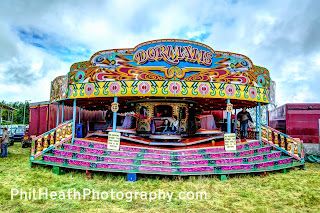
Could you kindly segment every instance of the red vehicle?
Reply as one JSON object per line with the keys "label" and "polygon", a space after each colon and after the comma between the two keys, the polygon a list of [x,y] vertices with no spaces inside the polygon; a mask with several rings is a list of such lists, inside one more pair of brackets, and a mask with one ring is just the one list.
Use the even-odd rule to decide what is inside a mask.
{"label": "red vehicle", "polygon": [[320,103],[291,103],[290,104],[286,104],[275,109],[269,112],[269,126],[282,132],[295,138],[300,138],[305,143],[319,143],[319,137]]}

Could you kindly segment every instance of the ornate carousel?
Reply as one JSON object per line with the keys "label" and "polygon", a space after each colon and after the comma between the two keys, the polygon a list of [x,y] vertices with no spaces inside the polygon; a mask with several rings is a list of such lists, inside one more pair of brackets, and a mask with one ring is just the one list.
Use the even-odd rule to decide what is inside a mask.
{"label": "ornate carousel", "polygon": [[[175,39],[147,41],[129,49],[115,49],[99,51],[87,61],[72,64],[68,75],[58,77],[52,81],[50,101],[61,106],[62,114],[64,105],[74,106],[73,119],[68,121],[60,121],[57,117],[57,127],[33,139],[31,158],[31,165],[38,164],[52,165],[55,173],[61,173],[67,168],[97,171],[128,173],[128,179],[135,180],[137,173],[172,175],[195,175],[218,174],[224,179],[226,174],[237,173],[263,172],[271,170],[284,170],[291,167],[304,165],[302,142],[261,124],[261,106],[270,103],[270,75],[267,69],[253,64],[248,57],[240,54],[213,50],[212,48],[204,44],[192,41]],[[235,109],[257,107],[259,121],[250,139],[234,140],[235,150],[226,149],[225,136],[237,131],[237,119]],[[102,112],[104,120],[98,122],[92,130],[87,121],[81,119],[81,110],[88,110]],[[118,133],[120,140],[119,145],[115,150],[108,147],[108,139],[111,133]],[[225,111],[225,118],[219,119],[212,112]],[[109,106],[112,106],[112,119],[107,120],[106,116]]]}

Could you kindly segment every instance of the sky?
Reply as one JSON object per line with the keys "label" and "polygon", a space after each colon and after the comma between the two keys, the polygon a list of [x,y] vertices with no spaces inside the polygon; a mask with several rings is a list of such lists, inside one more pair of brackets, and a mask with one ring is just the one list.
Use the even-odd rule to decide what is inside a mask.
{"label": "sky", "polygon": [[278,105],[289,103],[320,102],[320,1],[316,0],[263,0],[186,0],[182,1],[168,0],[154,1],[140,0],[129,1],[119,0],[115,1],[54,0],[0,0],[0,99],[9,102],[30,100],[32,102],[49,100],[51,82],[55,77],[67,74],[72,64],[76,62],[88,60],[97,51],[116,48],[132,48],[140,43],[150,40],[171,38],[192,40],[204,43],[216,50],[233,52],[243,54],[249,57],[255,65],[266,67],[270,72],[271,77],[276,83],[276,101]]}

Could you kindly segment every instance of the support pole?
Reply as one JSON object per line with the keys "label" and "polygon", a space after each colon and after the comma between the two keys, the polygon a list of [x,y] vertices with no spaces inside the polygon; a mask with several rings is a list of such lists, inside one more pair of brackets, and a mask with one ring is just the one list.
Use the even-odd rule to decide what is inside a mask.
{"label": "support pole", "polygon": [[238,133],[236,132],[237,128],[237,112],[235,108],[235,114],[234,127],[234,133]]}
{"label": "support pole", "polygon": [[256,128],[255,128],[257,133],[258,129],[258,107],[256,104],[256,111],[255,109],[256,113],[256,121],[255,119],[256,124]]}
{"label": "support pole", "polygon": [[268,103],[266,106],[266,126],[270,125],[268,123]]}
{"label": "support pole", "polygon": [[23,125],[25,125],[25,116],[26,106],[26,102],[28,101],[25,101],[24,106],[24,114],[23,121]]}
{"label": "support pole", "polygon": [[12,109],[11,114],[11,131],[12,131],[13,117],[13,113],[14,111]]}
{"label": "support pole", "polygon": [[79,125],[81,122],[81,106],[79,106]]}
{"label": "support pole", "polygon": [[259,109],[259,139],[261,145],[261,103],[260,102],[258,103]]}
{"label": "support pole", "polygon": [[61,119],[61,124],[64,120],[63,121],[64,117],[64,100],[62,103],[62,110],[61,108],[62,112]]}
{"label": "support pole", "polygon": [[75,130],[76,115],[76,99],[74,99],[73,106],[73,119],[72,134],[72,144],[74,142]]}
{"label": "support pole", "polygon": [[[227,115],[227,133],[231,133],[231,113],[228,112]],[[227,104],[231,103],[230,102],[230,99],[227,99]]]}
{"label": "support pole", "polygon": [[104,109],[102,109],[102,112],[103,120],[105,120]]}
{"label": "support pole", "polygon": [[60,103],[58,101],[57,110],[57,115],[56,126],[58,126],[59,122],[59,114],[60,112],[59,107]]}
{"label": "support pole", "polygon": [[[268,103],[266,106],[266,126],[270,125],[268,123]],[[269,133],[267,130],[267,139],[269,142]]]}
{"label": "support pole", "polygon": [[[117,118],[117,112],[113,112],[113,132],[116,132],[116,128]],[[114,97],[114,102],[118,103],[116,102],[118,102],[118,97]]]}

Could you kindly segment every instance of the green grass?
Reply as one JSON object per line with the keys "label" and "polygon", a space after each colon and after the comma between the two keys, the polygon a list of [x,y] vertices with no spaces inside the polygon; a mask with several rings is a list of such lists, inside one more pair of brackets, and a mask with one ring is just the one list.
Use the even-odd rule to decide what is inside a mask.
{"label": "green grass", "polygon": [[[290,169],[287,174],[276,172],[269,172],[263,179],[259,174],[236,175],[228,176],[228,181],[220,181],[218,176],[201,176],[180,178],[151,175],[139,175],[136,183],[126,182],[126,174],[94,173],[93,179],[85,179],[85,171],[68,170],[66,174],[61,176],[53,174],[51,167],[38,165],[32,169],[29,165],[30,150],[21,148],[20,144],[16,142],[14,146],[9,148],[8,158],[0,159],[0,212],[80,212],[199,212],[320,212],[320,165],[307,163],[305,171],[297,168]],[[148,192],[161,190],[174,193],[175,198],[180,191],[204,191],[208,194],[206,200],[173,200],[169,202],[165,200],[157,200],[150,202],[139,198],[130,202],[123,200],[94,200],[90,199],[82,200],[44,200],[21,200],[19,196],[15,197],[11,200],[11,188],[22,189],[27,192],[32,189],[46,188],[50,191],[62,191],[66,193],[69,188],[81,191],[85,188],[94,189],[99,192],[112,190],[126,192],[144,191]]]}

